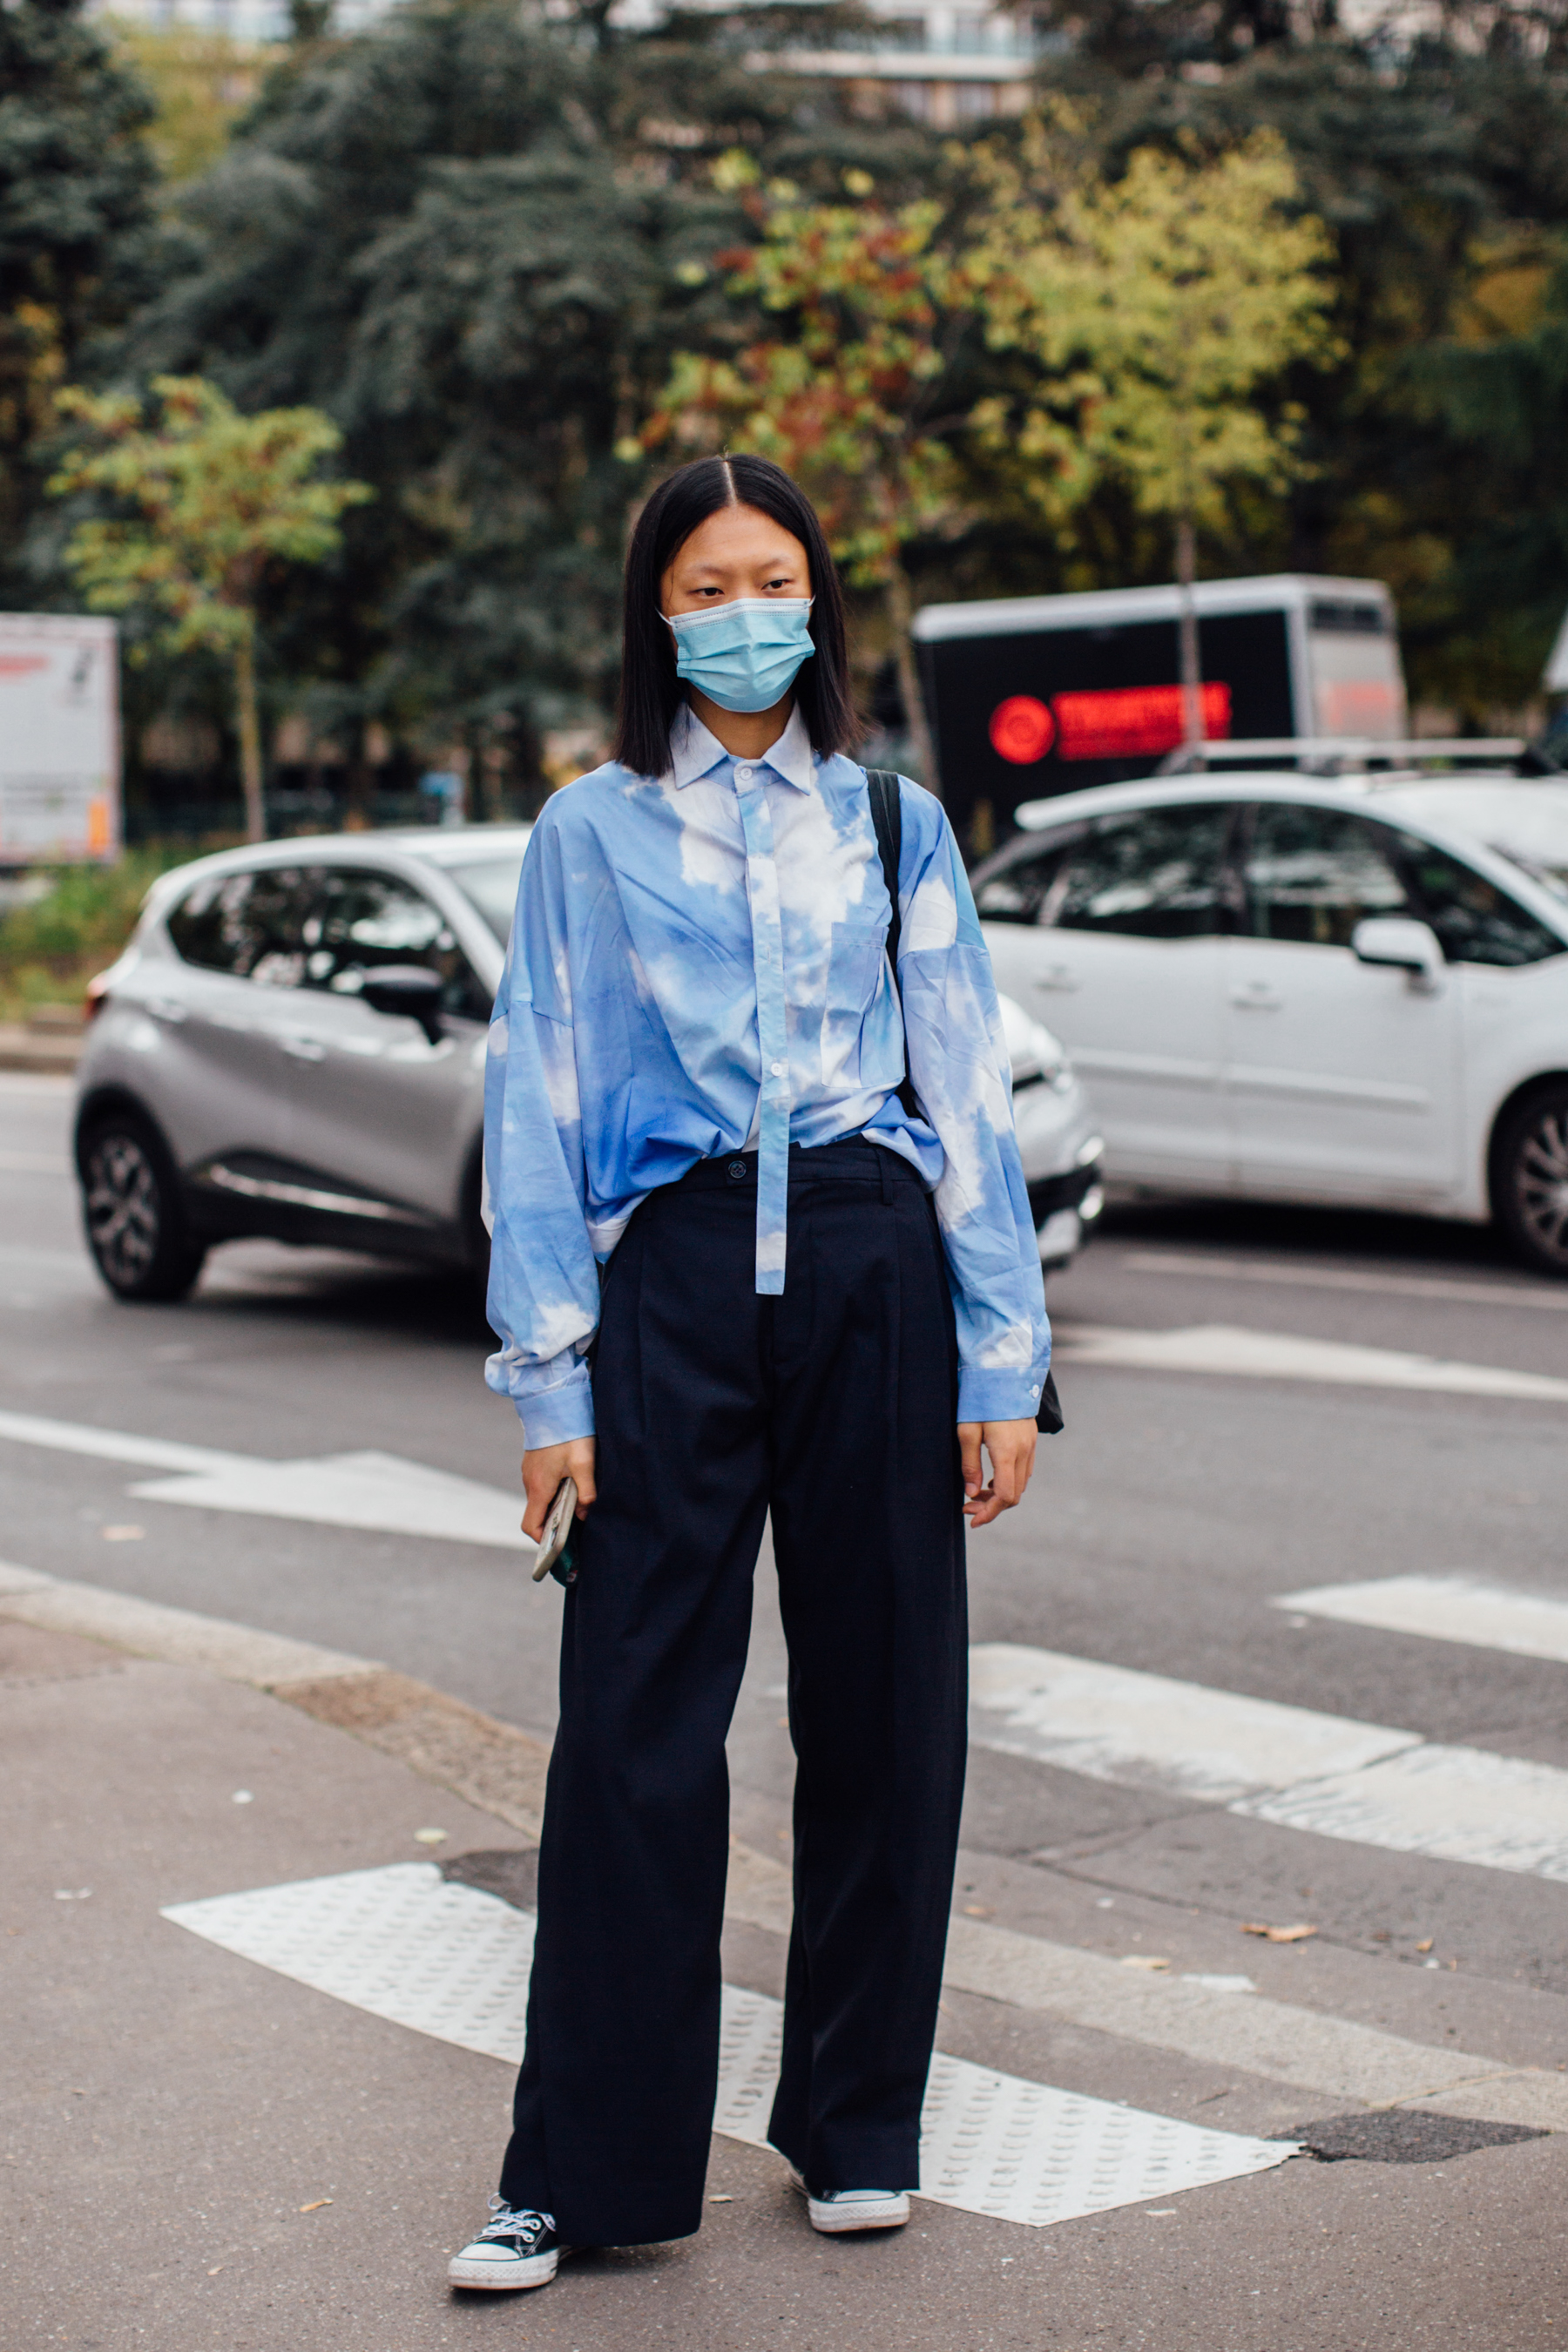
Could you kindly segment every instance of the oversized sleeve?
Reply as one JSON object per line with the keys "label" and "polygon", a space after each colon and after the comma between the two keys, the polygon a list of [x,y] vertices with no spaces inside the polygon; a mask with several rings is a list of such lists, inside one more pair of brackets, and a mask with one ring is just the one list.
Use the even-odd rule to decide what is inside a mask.
{"label": "oversized sleeve", "polygon": [[492,1231],[487,1317],[501,1345],[486,1364],[487,1385],[514,1401],[530,1450],[595,1433],[587,1351],[597,1326],[600,1285],[585,1223],[583,1133],[572,1003],[569,932],[560,829],[542,820],[525,856],[505,970],[490,1022],[485,1089],[485,1172]]}
{"label": "oversized sleeve", "polygon": [[1050,1338],[1037,1244],[1015,1131],[1009,1069],[991,964],[955,839],[944,814],[931,794],[904,782],[900,965],[910,1076],[922,1110],[942,1147],[943,1168],[933,1196],[954,1300],[960,1364],[959,1420],[1035,1419],[1050,1359]]}

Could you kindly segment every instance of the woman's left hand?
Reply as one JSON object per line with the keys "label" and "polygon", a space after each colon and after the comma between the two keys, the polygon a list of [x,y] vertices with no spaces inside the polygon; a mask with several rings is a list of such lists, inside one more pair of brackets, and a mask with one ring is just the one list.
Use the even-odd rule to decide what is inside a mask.
{"label": "woman's left hand", "polygon": [[[1037,1423],[1031,1420],[958,1423],[965,1499],[963,1508],[973,1529],[985,1525],[1021,1500],[1031,1476],[1037,1436]],[[990,1461],[991,1482],[983,1485],[982,1444]]]}

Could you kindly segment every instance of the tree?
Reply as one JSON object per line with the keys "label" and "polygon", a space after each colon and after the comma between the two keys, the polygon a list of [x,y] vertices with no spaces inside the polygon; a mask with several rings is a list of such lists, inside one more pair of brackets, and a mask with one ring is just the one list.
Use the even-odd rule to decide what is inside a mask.
{"label": "tree", "polygon": [[[730,297],[757,307],[775,331],[749,341],[732,357],[678,352],[657,410],[642,429],[644,446],[729,446],[771,457],[801,482],[818,506],[833,552],[853,585],[881,590],[916,765],[934,783],[935,765],[910,639],[913,599],[901,550],[954,511],[954,461],[941,434],[948,423],[931,413],[959,322],[945,316],[942,298],[952,274],[934,243],[943,207],[929,199],[896,206],[870,201],[870,175],[855,170],[846,175],[853,204],[800,204],[787,183],[751,196],[761,241],[715,257]],[[730,159],[728,174],[757,177],[742,159]]]}
{"label": "tree", "polygon": [[538,790],[540,733],[596,718],[613,703],[618,653],[619,572],[629,509],[646,488],[649,465],[631,437],[658,396],[673,349],[692,341],[725,305],[706,263],[746,231],[738,193],[714,188],[711,162],[740,142],[765,171],[836,187],[843,167],[868,153],[911,184],[940,149],[918,125],[855,123],[836,90],[752,67],[768,40],[798,38],[797,8],[674,13],[642,31],[619,29],[607,5],[522,11],[510,0],[409,0],[361,37],[292,49],[214,172],[182,196],[186,256],[125,350],[135,372],[203,373],[247,408],[305,402],[327,411],[345,433],[344,467],[377,488],[376,504],[350,518],[342,558],[328,575],[298,572],[268,596],[268,641],[276,659],[310,690],[311,714],[352,747],[374,720],[405,739],[477,732],[509,749],[514,793]]}
{"label": "tree", "polygon": [[67,390],[58,404],[95,429],[101,446],[69,452],[50,484],[54,493],[102,492],[130,512],[83,520],[71,534],[67,559],[96,609],[120,612],[146,602],[169,615],[163,639],[174,652],[204,646],[227,656],[233,667],[248,838],[265,838],[262,760],[256,681],[257,606],[265,574],[275,564],[318,564],[339,545],[338,519],[345,509],[374,495],[364,483],[311,479],[321,460],[340,447],[342,436],[330,419],[310,408],[277,409],[245,417],[217,388],[198,378],[160,377],[152,386],[163,413],[149,425],[135,398]]}
{"label": "tree", "polygon": [[59,385],[80,375],[96,339],[123,322],[134,301],[152,289],[149,267],[156,169],[142,135],[153,110],[134,75],[121,67],[101,30],[87,23],[81,0],[11,0],[0,9],[0,578],[2,596],[37,595],[19,559],[41,487],[38,452],[55,425],[54,395]]}
{"label": "tree", "polygon": [[1331,239],[1316,217],[1290,212],[1300,195],[1296,174],[1277,136],[1266,130],[1213,161],[1195,150],[1136,149],[1119,180],[1079,177],[1056,184],[1048,119],[1036,120],[1016,159],[994,149],[984,162],[993,200],[963,268],[984,308],[989,341],[1026,352],[1044,372],[1040,397],[1028,403],[1020,428],[1054,489],[1087,459],[1126,483],[1139,509],[1172,526],[1182,595],[1181,662],[1186,740],[1203,741],[1194,585],[1196,529],[1225,531],[1230,494],[1242,483],[1281,493],[1300,469],[1299,411],[1287,402],[1269,413],[1258,394],[1294,361],[1325,363],[1338,354],[1325,315],[1332,299]]}

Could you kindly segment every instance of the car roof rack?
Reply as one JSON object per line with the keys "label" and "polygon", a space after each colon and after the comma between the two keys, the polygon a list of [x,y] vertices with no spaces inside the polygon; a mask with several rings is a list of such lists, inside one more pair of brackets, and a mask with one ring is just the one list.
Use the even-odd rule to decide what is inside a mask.
{"label": "car roof rack", "polygon": [[1323,738],[1292,737],[1286,738],[1209,740],[1198,746],[1180,745],[1159,764],[1161,776],[1199,772],[1219,766],[1255,764],[1262,761],[1283,762],[1306,772],[1331,775],[1384,769],[1451,769],[1457,765],[1510,766],[1523,774],[1552,774],[1563,772],[1550,755],[1522,737],[1386,740],[1343,737]]}

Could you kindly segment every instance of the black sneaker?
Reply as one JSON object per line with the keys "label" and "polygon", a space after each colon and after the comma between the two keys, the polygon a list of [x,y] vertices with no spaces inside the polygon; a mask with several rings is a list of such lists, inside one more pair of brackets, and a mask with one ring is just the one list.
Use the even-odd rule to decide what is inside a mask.
{"label": "black sneaker", "polygon": [[793,2167],[790,2172],[791,2184],[805,2198],[811,2227],[823,2234],[842,2234],[875,2230],[902,2228],[910,2220],[910,2206],[908,2193],[878,2189],[831,2190],[812,2189]]}
{"label": "black sneaker", "polygon": [[542,2286],[553,2279],[560,2260],[575,2250],[561,2242],[552,2216],[534,2210],[510,2208],[497,2195],[489,2200],[492,2218],[479,2234],[448,2261],[448,2284],[465,2289],[513,2291]]}

